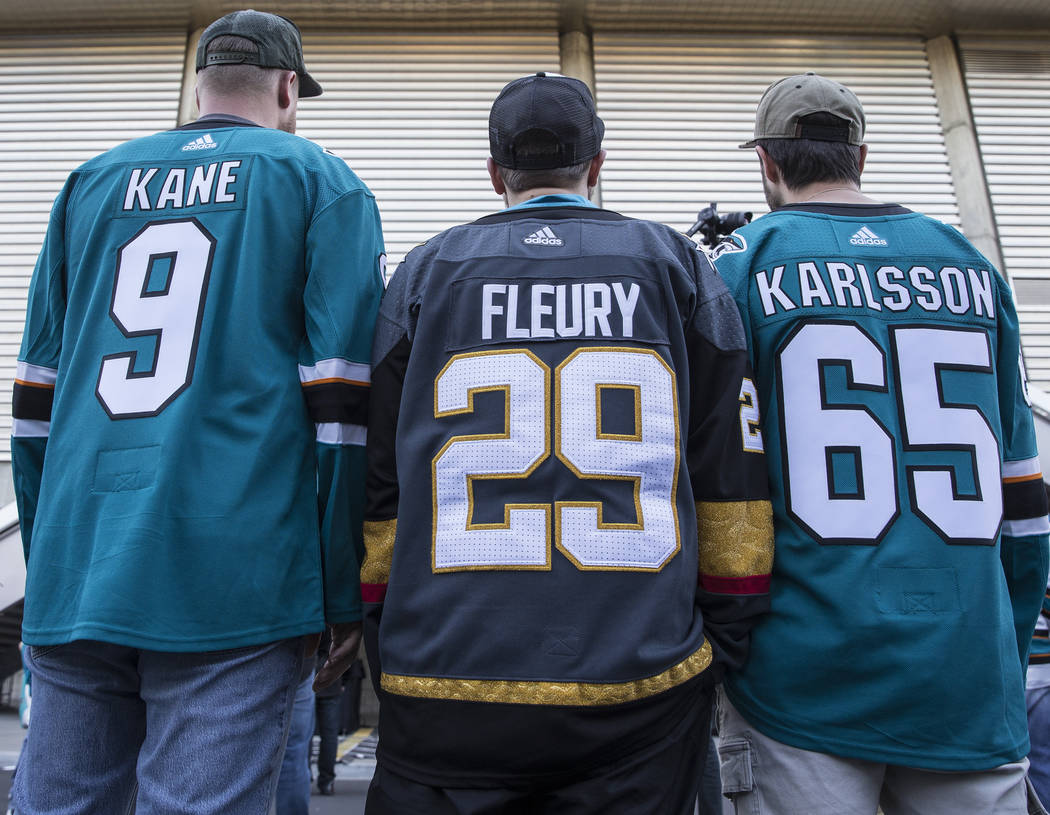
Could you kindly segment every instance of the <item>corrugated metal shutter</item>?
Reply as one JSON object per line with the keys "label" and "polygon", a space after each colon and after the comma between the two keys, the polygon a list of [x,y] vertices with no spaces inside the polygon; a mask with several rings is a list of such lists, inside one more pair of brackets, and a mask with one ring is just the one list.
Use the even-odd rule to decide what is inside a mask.
{"label": "corrugated metal shutter", "polygon": [[16,360],[23,327],[29,281],[46,227],[51,205],[70,171],[90,157],[128,139],[172,127],[176,122],[186,42],[184,32],[80,37],[0,37],[0,460],[9,460],[10,400]]}
{"label": "corrugated metal shutter", "polygon": [[321,98],[302,100],[298,110],[298,132],[341,155],[376,194],[382,217],[390,272],[408,250],[445,228],[503,208],[503,204],[491,189],[485,165],[488,154],[488,110],[504,83],[533,71],[559,71],[558,34],[554,30],[543,33],[503,34],[326,34],[303,32],[308,68],[325,89]]}
{"label": "corrugated metal shutter", "polygon": [[603,204],[628,214],[662,221],[683,229],[692,223],[698,210],[715,200],[721,212],[733,210],[766,211],[754,153],[737,147],[752,136],[757,101],[769,83],[784,76],[813,70],[851,86],[866,107],[870,153],[863,179],[865,192],[878,199],[897,202],[957,225],[958,216],[933,88],[921,39],[827,37],[618,35],[596,33],[594,37],[598,107],[607,127],[606,147],[610,154],[603,175]]}
{"label": "corrugated metal shutter", "polygon": [[1000,236],[1005,265],[1015,291],[1029,376],[1040,388],[1050,391],[1050,198],[1050,43],[1026,43],[1015,38],[1008,42],[964,37],[960,42],[966,78],[984,166]]}

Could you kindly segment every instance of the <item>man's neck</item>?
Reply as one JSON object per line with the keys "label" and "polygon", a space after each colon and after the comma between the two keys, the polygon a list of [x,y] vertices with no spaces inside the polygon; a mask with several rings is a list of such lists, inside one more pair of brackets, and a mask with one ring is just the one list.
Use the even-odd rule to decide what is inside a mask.
{"label": "man's neck", "polygon": [[786,191],[784,204],[813,203],[864,204],[876,204],[880,202],[862,193],[857,185],[846,182],[817,182],[798,189]]}
{"label": "man's neck", "polygon": [[213,115],[230,115],[245,119],[266,128],[277,128],[278,123],[276,114],[269,114],[258,106],[239,99],[222,99],[210,104],[202,103],[200,110],[200,116]]}
{"label": "man's neck", "polygon": [[543,187],[530,189],[519,193],[513,193],[508,190],[504,196],[505,202],[508,207],[515,206],[536,198],[547,195],[579,195],[589,199],[589,192],[585,185],[572,188]]}

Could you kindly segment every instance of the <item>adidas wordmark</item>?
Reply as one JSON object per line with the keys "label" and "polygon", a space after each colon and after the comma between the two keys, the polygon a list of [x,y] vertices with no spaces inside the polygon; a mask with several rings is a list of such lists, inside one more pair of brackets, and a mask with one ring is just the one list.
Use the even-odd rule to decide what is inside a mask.
{"label": "adidas wordmark", "polygon": [[186,144],[182,147],[182,151],[191,151],[212,149],[219,146],[208,133],[204,135]]}
{"label": "adidas wordmark", "polygon": [[533,244],[555,246],[560,246],[564,245],[564,241],[556,236],[549,226],[546,226],[533,233],[523,239],[524,244]]}
{"label": "adidas wordmark", "polygon": [[850,237],[849,242],[854,245],[887,246],[888,242],[881,238],[866,226],[864,226]]}

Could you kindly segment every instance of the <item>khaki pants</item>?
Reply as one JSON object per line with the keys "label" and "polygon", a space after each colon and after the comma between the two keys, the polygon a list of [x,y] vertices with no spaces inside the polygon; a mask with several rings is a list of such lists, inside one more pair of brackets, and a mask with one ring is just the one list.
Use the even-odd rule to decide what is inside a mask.
{"label": "khaki pants", "polygon": [[1033,794],[1034,808],[1030,808],[1026,779],[1027,759],[979,772],[940,772],[854,759],[796,748],[771,739],[749,725],[719,687],[716,705],[723,792],[730,800],[725,811],[739,815],[875,815],[880,806],[885,815],[1029,815],[1045,813]]}

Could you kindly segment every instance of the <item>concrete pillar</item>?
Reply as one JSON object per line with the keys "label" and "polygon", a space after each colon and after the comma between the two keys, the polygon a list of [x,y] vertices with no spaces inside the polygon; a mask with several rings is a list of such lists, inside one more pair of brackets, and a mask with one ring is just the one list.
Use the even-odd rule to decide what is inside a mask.
{"label": "concrete pillar", "polygon": [[189,33],[187,40],[177,122],[180,126],[199,117],[195,96],[196,72],[196,57],[197,45],[205,28],[201,27]]}
{"label": "concrete pillar", "polygon": [[955,43],[950,36],[943,35],[927,41],[926,49],[940,116],[963,232],[970,241],[1006,276],[999,235],[960,59]]}
{"label": "concrete pillar", "polygon": [[595,77],[593,51],[593,43],[590,33],[584,30],[577,29],[559,32],[561,73],[585,81],[596,99],[595,86]]}
{"label": "concrete pillar", "polygon": [[[586,21],[584,6],[580,0],[572,0],[563,4],[559,32],[560,66],[562,74],[579,79],[587,84],[597,104],[599,102],[596,94],[593,43],[591,33]],[[592,193],[592,200],[601,207],[601,178]]]}

